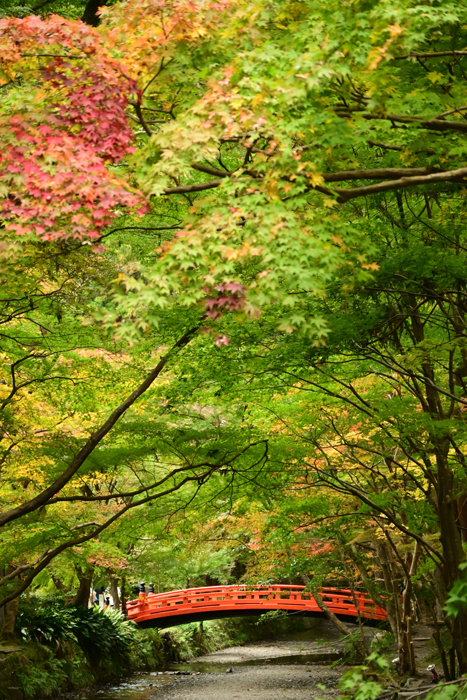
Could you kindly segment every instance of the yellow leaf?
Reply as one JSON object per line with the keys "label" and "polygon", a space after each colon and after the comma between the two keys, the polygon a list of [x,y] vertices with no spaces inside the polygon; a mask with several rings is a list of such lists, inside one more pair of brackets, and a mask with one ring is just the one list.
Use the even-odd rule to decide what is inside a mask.
{"label": "yellow leaf", "polygon": [[254,107],[255,107],[263,101],[264,97],[263,93],[259,93],[253,98],[251,103],[253,108]]}
{"label": "yellow leaf", "polygon": [[394,25],[391,25],[388,27],[391,37],[395,37],[396,36],[402,32],[402,27],[398,24]]}
{"label": "yellow leaf", "polygon": [[310,181],[312,186],[314,187],[322,185],[324,182],[324,180],[321,174],[312,172],[308,172],[307,174],[308,178]]}

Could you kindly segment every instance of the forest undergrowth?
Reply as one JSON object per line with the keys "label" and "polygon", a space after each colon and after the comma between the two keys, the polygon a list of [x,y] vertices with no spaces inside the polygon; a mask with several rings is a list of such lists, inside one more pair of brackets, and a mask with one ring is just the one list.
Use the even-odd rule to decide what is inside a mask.
{"label": "forest undergrowth", "polygon": [[23,601],[17,620],[17,637],[20,641],[14,645],[16,652],[2,654],[0,649],[0,700],[8,700],[11,687],[22,689],[26,700],[42,700],[60,697],[65,693],[117,681],[136,672],[145,672],[166,668],[170,663],[186,661],[221,649],[296,631],[303,627],[303,620],[284,616],[270,619],[259,625],[257,617],[218,620],[187,624],[165,630],[139,628],[116,611],[105,612],[99,608],[84,609],[68,607],[48,601],[41,606],[35,602],[27,603]]}

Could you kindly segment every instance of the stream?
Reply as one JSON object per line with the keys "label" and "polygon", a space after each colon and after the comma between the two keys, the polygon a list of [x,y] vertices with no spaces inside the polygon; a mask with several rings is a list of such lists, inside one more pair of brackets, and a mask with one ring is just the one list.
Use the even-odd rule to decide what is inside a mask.
{"label": "stream", "polygon": [[[306,618],[306,628],[295,633],[225,649],[202,656],[190,662],[174,664],[154,672],[136,674],[119,683],[65,696],[70,700],[311,700],[337,700],[340,694],[339,683],[341,676],[349,667],[329,663],[342,657],[342,642],[340,634],[327,620],[318,618]],[[422,675],[433,650],[431,640],[433,629],[418,624],[414,629],[415,655]],[[365,634],[368,643],[379,632],[376,628],[365,627]],[[430,683],[432,674],[425,671],[425,679],[419,678],[421,682]],[[355,625],[348,625],[352,629],[358,629]]]}
{"label": "stream", "polygon": [[343,668],[333,669],[329,663],[342,657],[342,650],[338,642],[339,635],[328,621],[316,618],[307,620],[308,628],[294,634],[221,650],[201,657],[191,662],[173,664],[159,671],[137,674],[116,685],[109,685],[72,696],[78,700],[240,700],[273,700],[286,697],[290,700],[309,700],[311,690],[315,689],[322,700],[331,700],[338,695],[338,683]]}

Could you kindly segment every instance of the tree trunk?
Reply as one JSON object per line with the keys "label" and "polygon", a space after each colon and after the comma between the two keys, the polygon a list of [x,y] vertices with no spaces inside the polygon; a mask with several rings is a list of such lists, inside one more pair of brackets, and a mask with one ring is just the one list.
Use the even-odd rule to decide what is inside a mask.
{"label": "tree trunk", "polygon": [[114,609],[119,610],[120,608],[120,602],[118,590],[118,579],[114,577],[110,577],[110,585],[111,593],[113,600]]}
{"label": "tree trunk", "polygon": [[57,576],[53,575],[51,577],[54,584],[57,590],[64,593],[68,592],[71,588],[66,586],[65,585]]}
{"label": "tree trunk", "polygon": [[97,27],[100,23],[100,17],[98,13],[99,9],[107,4],[107,0],[88,0],[88,1],[81,19],[85,23],[91,26]]}
{"label": "tree trunk", "polygon": [[416,540],[411,564],[408,570],[406,566],[406,586],[402,597],[400,629],[401,629],[399,653],[400,665],[400,672],[404,673],[407,669],[411,676],[417,675],[415,656],[412,638],[412,597],[413,591],[412,578],[416,571],[420,554],[420,545]]}
{"label": "tree trunk", "polygon": [[[459,577],[460,572],[459,565],[465,561],[465,557],[459,532],[456,521],[458,513],[456,500],[453,498],[454,478],[447,462],[449,444],[446,440],[444,445],[438,447],[436,455],[438,483],[438,506],[440,529],[440,539],[442,546],[444,561],[442,568],[444,590],[446,595]],[[467,672],[467,612],[463,611],[451,621],[451,632],[453,640],[453,648],[457,659],[459,676]],[[451,669],[450,677],[455,676],[455,670]]]}
{"label": "tree trunk", "polygon": [[124,616],[128,615],[127,614],[126,601],[126,582],[125,577],[122,576],[121,583],[121,611]]}
{"label": "tree trunk", "polygon": [[[398,625],[394,613],[394,604],[386,597],[382,597],[376,589],[376,585],[369,577],[364,565],[359,556],[359,552],[354,544],[350,545],[354,556],[353,560],[359,570],[362,581],[366,588],[368,593],[373,601],[379,605],[386,611],[391,630],[396,640],[398,636]],[[381,562],[379,562],[381,567],[382,568]]]}
{"label": "tree trunk", "polygon": [[361,613],[355,590],[355,581],[351,570],[348,568],[345,557],[345,553],[341,542],[338,541],[338,547],[345,574],[349,584],[354,604],[357,611],[357,617],[358,623],[362,646],[365,648],[365,655],[369,655],[370,652],[364,632]]}
{"label": "tree trunk", "polygon": [[456,499],[456,518],[458,525],[458,529],[460,529],[460,536],[463,543],[467,543],[467,495],[463,495]]}
{"label": "tree trunk", "polygon": [[90,591],[92,587],[92,581],[94,570],[94,566],[89,565],[83,570],[79,567],[75,567],[79,582],[78,590],[75,596],[70,600],[69,605],[88,608],[89,604]]}
{"label": "tree trunk", "polygon": [[437,618],[437,612],[435,609],[433,616],[433,622],[434,628],[433,637],[435,641],[438,651],[440,655],[441,662],[446,681],[451,681],[450,675],[449,668],[446,655],[443,644],[441,638],[439,626]]}
{"label": "tree trunk", "polygon": [[[322,611],[329,620],[344,636],[349,636],[354,632],[344,623],[326,606],[319,592],[315,588],[312,592],[313,597]],[[364,646],[361,641],[356,643],[355,647],[359,660],[364,660],[366,655],[366,651]]]}
{"label": "tree trunk", "polygon": [[15,641],[15,632],[14,630],[19,607],[20,598],[18,596],[4,606],[4,612],[3,623],[1,631],[0,638],[3,641]]}
{"label": "tree trunk", "polygon": [[381,542],[377,540],[376,545],[377,556],[381,567],[385,584],[385,588],[388,593],[388,598],[386,599],[384,607],[388,615],[395,639],[399,649],[400,631],[400,620],[398,599],[399,593],[395,581],[395,575],[389,553],[387,542]]}
{"label": "tree trunk", "polygon": [[[319,592],[315,589],[313,589],[312,594],[316,601],[318,605],[325,615],[332,623],[343,635],[347,636],[351,634],[352,630],[346,626],[343,622],[339,620],[336,616],[325,604]],[[301,577],[303,579],[305,586],[309,585],[311,581],[309,577],[305,574],[302,574]]]}

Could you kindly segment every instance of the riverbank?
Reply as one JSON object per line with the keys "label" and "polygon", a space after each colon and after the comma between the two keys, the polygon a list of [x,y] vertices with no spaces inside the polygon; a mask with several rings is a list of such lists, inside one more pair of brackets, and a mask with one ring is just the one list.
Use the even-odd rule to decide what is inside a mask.
{"label": "riverbank", "polygon": [[[59,696],[64,700],[246,700],[284,700],[308,700],[312,697],[322,700],[335,700],[343,695],[342,678],[348,670],[352,675],[359,670],[342,658],[337,664],[321,662],[322,657],[335,658],[349,653],[347,643],[327,620],[318,618],[302,620],[294,617],[283,621],[269,621],[265,627],[250,618],[206,623],[202,632],[206,643],[213,644],[214,628],[234,625],[243,638],[242,644],[205,653],[190,660],[171,662],[158,670],[128,674],[121,682],[95,686]],[[417,683],[430,684],[431,676],[425,667],[434,660],[435,646],[431,637],[432,629],[418,625],[414,630],[416,643],[415,652],[419,669]],[[388,661],[395,656],[394,644],[386,644],[391,638],[375,628],[366,628],[365,633],[372,650],[379,649]],[[165,634],[193,637],[194,632],[200,633],[199,625],[191,625],[184,629],[180,627],[169,630]],[[383,684],[397,684],[401,680],[394,676],[380,679]],[[256,641],[245,641],[245,634],[256,637]],[[187,648],[180,644],[180,655],[184,655]],[[344,698],[352,694],[344,691]],[[368,678],[375,676],[371,670]],[[353,633],[358,628],[352,625]]]}
{"label": "riverbank", "polygon": [[295,619],[289,620],[288,631],[279,630],[271,637],[203,655],[191,661],[171,664],[167,669],[145,674],[137,674],[120,684],[97,688],[67,696],[66,700],[195,700],[231,700],[231,696],[242,698],[248,697],[264,700],[283,696],[282,691],[296,690],[296,696],[289,696],[295,700],[309,700],[309,690],[323,684],[331,692],[327,695],[317,694],[329,700],[334,700],[338,693],[338,683],[345,666],[333,669],[330,664],[320,664],[310,660],[328,654],[342,654],[344,650],[337,632],[326,620],[316,619],[302,621]]}
{"label": "riverbank", "polygon": [[98,654],[98,649],[86,649],[76,641],[53,639],[48,644],[35,641],[20,641],[0,648],[0,700],[10,700],[14,696],[28,700],[51,700],[70,692],[74,693],[105,684],[114,683],[137,672],[149,672],[220,650],[303,629],[309,623],[301,618],[279,617],[259,622],[259,618],[240,618],[194,623],[161,631],[155,629],[143,630],[136,628],[125,653],[111,647],[107,653]]}
{"label": "riverbank", "polygon": [[[56,637],[43,644],[31,638],[0,652],[0,700],[51,700],[57,697],[120,700],[147,700],[151,691],[154,700],[179,700],[181,692],[184,700],[223,700],[218,690],[226,687],[225,700],[247,693],[257,700],[271,700],[272,689],[278,688],[294,700],[302,700],[304,692],[329,700],[338,695],[337,682],[347,668],[342,664],[355,662],[355,643],[361,638],[357,625],[350,625],[352,632],[348,638],[343,638],[333,625],[325,619],[275,615],[263,617],[236,618],[189,624],[161,631],[155,629],[143,630],[111,613],[114,627],[107,629],[107,615],[91,616],[92,621],[105,625],[97,636],[93,627],[93,635],[83,638],[86,627],[76,627],[76,636]],[[383,652],[389,661],[397,653],[390,633],[366,626],[365,630],[366,644],[369,651]],[[415,634],[415,650],[420,669],[426,668],[428,657],[435,653],[432,630],[420,627]],[[134,698],[132,689],[135,683],[141,688]],[[128,687],[127,697],[118,693]],[[337,661],[340,667],[332,668],[331,663]],[[109,640],[105,635],[112,631],[113,637]]]}
{"label": "riverbank", "polygon": [[[348,672],[358,674],[358,670],[343,659],[336,664],[321,662],[322,657],[342,657],[346,651],[346,643],[327,620],[315,618],[304,621],[306,629],[277,633],[271,637],[205,654],[191,661],[171,664],[168,669],[135,676],[116,686],[109,686],[70,697],[66,700],[246,700],[308,700],[313,697],[322,700],[336,700],[343,695],[342,678]],[[434,644],[428,639],[430,630],[421,626],[415,628],[417,643],[416,653],[420,674],[417,682],[430,683],[431,675],[425,671],[429,656],[433,654]],[[382,642],[381,632],[376,629],[366,628],[367,641],[373,648]],[[394,658],[394,646],[390,644],[384,648],[383,654],[388,659]],[[398,683],[398,678],[394,677],[381,678],[382,683]],[[369,678],[375,679],[372,671]]]}

